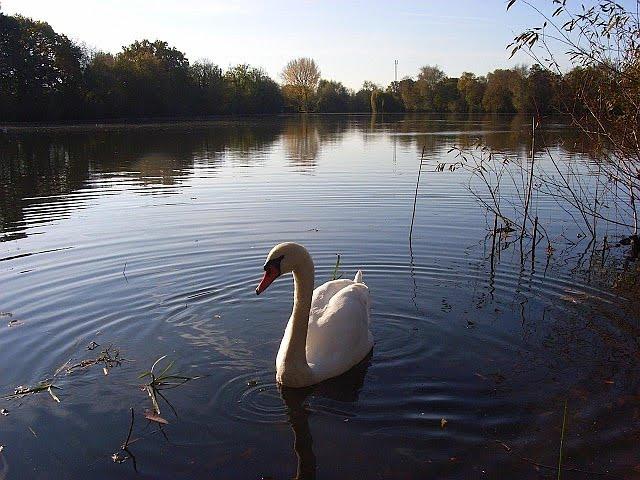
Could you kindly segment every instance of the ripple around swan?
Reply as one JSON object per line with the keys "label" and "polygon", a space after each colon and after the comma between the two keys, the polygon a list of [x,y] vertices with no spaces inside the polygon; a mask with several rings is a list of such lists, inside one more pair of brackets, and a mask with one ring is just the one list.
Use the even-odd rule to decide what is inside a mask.
{"label": "ripple around swan", "polygon": [[429,352],[429,347],[425,347],[424,340],[419,334],[421,324],[424,320],[417,317],[407,316],[386,312],[375,312],[372,321],[372,329],[374,334],[375,344],[374,356],[377,364],[391,367],[406,363],[412,363],[426,356],[432,355],[436,352]]}
{"label": "ripple around swan", "polygon": [[227,416],[236,420],[249,423],[274,424],[287,424],[286,408],[278,388],[273,369],[267,369],[238,375],[224,382],[217,391],[214,397],[213,405],[218,408]]}

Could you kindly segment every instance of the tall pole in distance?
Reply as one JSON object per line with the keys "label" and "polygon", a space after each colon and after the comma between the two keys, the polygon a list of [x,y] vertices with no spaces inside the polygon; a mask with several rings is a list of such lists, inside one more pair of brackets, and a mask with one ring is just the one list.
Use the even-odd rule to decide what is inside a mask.
{"label": "tall pole in distance", "polygon": [[397,93],[398,89],[397,76],[398,62],[397,58],[395,61],[394,59],[394,66],[395,70],[394,79],[394,92]]}

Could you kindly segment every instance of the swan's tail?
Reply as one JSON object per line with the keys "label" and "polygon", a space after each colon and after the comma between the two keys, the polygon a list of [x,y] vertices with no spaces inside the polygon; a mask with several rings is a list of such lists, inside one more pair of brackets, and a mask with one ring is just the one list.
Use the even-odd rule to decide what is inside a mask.
{"label": "swan's tail", "polygon": [[354,278],[354,282],[359,283],[363,283],[363,274],[361,270],[358,270]]}

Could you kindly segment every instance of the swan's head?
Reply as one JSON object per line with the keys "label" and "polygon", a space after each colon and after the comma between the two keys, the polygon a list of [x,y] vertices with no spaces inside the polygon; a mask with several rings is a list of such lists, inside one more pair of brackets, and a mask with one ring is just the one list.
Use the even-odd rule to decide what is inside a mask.
{"label": "swan's head", "polygon": [[293,271],[300,266],[309,262],[313,265],[309,254],[303,246],[292,242],[277,244],[269,253],[263,267],[265,272],[263,277],[260,283],[256,289],[257,296],[264,291],[275,279],[282,275]]}

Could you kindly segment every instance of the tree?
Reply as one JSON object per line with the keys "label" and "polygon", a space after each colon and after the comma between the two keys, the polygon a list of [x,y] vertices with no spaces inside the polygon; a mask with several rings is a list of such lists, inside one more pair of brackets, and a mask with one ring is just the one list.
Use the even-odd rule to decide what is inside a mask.
{"label": "tree", "polygon": [[458,82],[458,78],[445,78],[436,84],[433,89],[433,100],[434,110],[438,112],[455,112],[464,110],[464,101],[461,97],[457,87]]}
{"label": "tree", "polygon": [[352,111],[357,112],[371,112],[371,99],[372,87],[371,89],[372,82],[367,82],[365,81],[362,88],[356,92],[352,100]]}
{"label": "tree", "polygon": [[241,64],[231,68],[224,74],[225,88],[225,113],[259,114],[268,113],[278,113],[282,110],[283,100],[281,91],[277,84],[262,70],[245,64]]}
{"label": "tree", "polygon": [[473,73],[467,72],[463,72],[457,83],[457,87],[461,95],[465,102],[466,111],[471,112],[482,112],[482,102],[486,86],[486,79],[483,77],[477,77]]}
{"label": "tree", "polygon": [[419,111],[419,103],[420,105],[419,93],[416,86],[416,82],[412,79],[407,77],[398,82],[398,89],[400,97],[403,103],[406,110],[412,112]]}
{"label": "tree", "polygon": [[81,50],[65,36],[55,32],[48,23],[35,21],[19,16],[6,16],[0,12],[0,118],[6,120],[25,120],[56,119],[80,115],[82,75],[80,63]]}
{"label": "tree", "polygon": [[317,92],[318,106],[318,112],[346,112],[350,110],[350,94],[343,84],[339,82],[326,80],[322,79],[319,83]]}
{"label": "tree", "polygon": [[510,113],[516,111],[513,104],[512,93],[513,72],[511,70],[497,69],[487,75],[487,82],[482,102],[484,110],[491,113]]}
{"label": "tree", "polygon": [[434,88],[436,84],[446,78],[446,74],[437,66],[426,65],[421,67],[418,74],[418,82],[424,82],[428,87]]}
{"label": "tree", "polygon": [[532,111],[541,114],[548,114],[558,109],[557,98],[557,93],[560,80],[560,76],[550,71],[543,68],[539,64],[535,64],[530,68],[527,80],[527,92],[529,96],[529,101]]}
{"label": "tree", "polygon": [[401,98],[399,94],[396,93],[396,86],[392,84],[387,87],[386,91],[381,94],[384,106],[384,112],[393,113],[397,113],[405,111],[404,105]]}
{"label": "tree", "polygon": [[379,111],[384,111],[384,99],[380,95],[380,91],[378,88],[374,88],[371,92],[370,101],[371,112],[375,114]]}
{"label": "tree", "polygon": [[183,53],[167,44],[167,42],[142,40],[125,47],[116,56],[117,69],[121,80],[127,87],[126,91],[127,101],[134,116],[146,116],[173,115],[186,113],[189,103],[187,99],[192,86],[189,68],[189,61]]}
{"label": "tree", "polygon": [[289,91],[293,93],[298,101],[301,111],[305,112],[309,112],[310,101],[315,93],[320,77],[320,71],[314,60],[310,58],[302,57],[290,61],[283,70],[281,75],[285,85],[290,87]]}
{"label": "tree", "polygon": [[207,60],[203,60],[195,63],[190,67],[190,74],[194,87],[193,110],[199,113],[207,115],[223,113],[222,108],[224,89],[224,81],[222,71],[220,67]]}
{"label": "tree", "polygon": [[126,86],[122,81],[121,75],[117,68],[115,57],[109,53],[97,52],[89,60],[84,73],[84,80],[86,91],[86,95],[85,99],[88,109],[92,116],[99,118],[111,118],[121,116],[126,116],[128,107],[124,90]]}
{"label": "tree", "polygon": [[511,100],[513,107],[513,112],[523,113],[535,111],[531,103],[531,98],[529,90],[528,77],[529,70],[527,66],[523,65],[519,65],[509,70],[509,87],[511,94]]}

